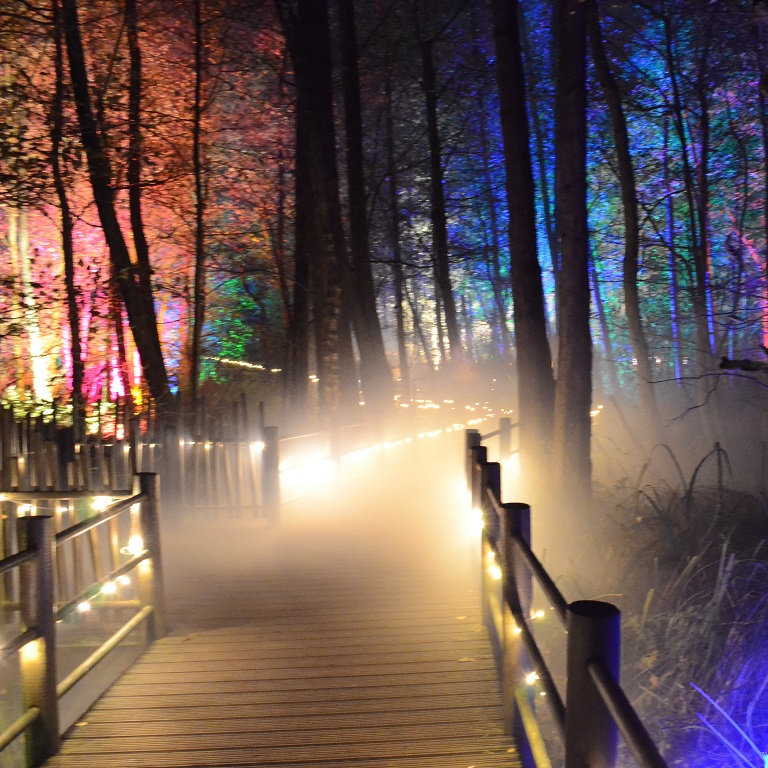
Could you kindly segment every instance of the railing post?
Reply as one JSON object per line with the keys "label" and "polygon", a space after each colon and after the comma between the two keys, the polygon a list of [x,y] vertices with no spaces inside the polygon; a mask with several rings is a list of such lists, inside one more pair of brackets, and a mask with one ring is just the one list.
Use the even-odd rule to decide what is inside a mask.
{"label": "railing post", "polygon": [[479,504],[482,511],[484,524],[490,540],[496,545],[499,534],[499,520],[497,515],[488,509],[487,492],[489,488],[500,507],[501,503],[501,465],[497,462],[485,462],[480,465],[480,491]]}
{"label": "railing post", "polygon": [[270,523],[279,523],[281,498],[280,495],[279,459],[278,427],[263,427],[263,434],[264,448],[262,454],[262,502],[265,516]]}
{"label": "railing post", "polygon": [[[503,623],[501,607],[498,597],[498,582],[488,571],[488,556],[493,557],[498,544],[499,522],[495,509],[490,508],[486,492],[489,488],[500,505],[500,464],[484,462],[479,465],[479,498],[478,502],[483,522],[483,533],[481,537],[481,562],[482,616],[483,622],[492,633],[494,648],[498,658],[503,654]],[[491,594],[496,593],[495,599],[491,600]]]}
{"label": "railing post", "polygon": [[472,489],[472,467],[473,459],[472,448],[481,446],[481,436],[478,430],[474,429],[465,429],[465,472],[468,491]]}
{"label": "railing post", "polygon": [[470,448],[471,476],[471,482],[470,486],[471,492],[471,500],[472,508],[480,510],[482,506],[482,468],[487,462],[487,447],[480,445]]}
{"label": "railing post", "polygon": [[518,695],[529,695],[524,690],[519,694],[517,689],[523,689],[524,676],[530,671],[528,656],[514,614],[527,619],[531,612],[533,578],[518,550],[514,537],[519,537],[529,548],[531,544],[531,524],[530,505],[522,503],[504,503],[500,524],[500,551],[502,556],[504,608],[503,664],[502,669],[502,691],[505,727],[518,746],[521,761],[524,768],[532,768],[536,765],[525,730],[517,698]]}
{"label": "railing post", "polygon": [[148,622],[148,642],[152,642],[166,634],[165,606],[159,520],[159,476],[154,473],[143,472],[138,475],[140,492],[145,495],[140,504],[140,530],[145,550],[149,551],[151,557],[138,565],[139,592],[142,605],[152,605],[153,610]]}
{"label": "railing post", "polygon": [[511,419],[508,417],[501,417],[499,421],[499,451],[500,461],[506,461],[511,456]]}
{"label": "railing post", "polygon": [[20,576],[23,617],[28,628],[35,629],[38,637],[22,647],[20,653],[23,705],[25,710],[35,706],[41,712],[27,730],[26,739],[27,766],[38,766],[58,751],[60,742],[56,671],[54,597],[54,519],[49,516],[31,516],[18,519],[20,548],[36,550],[37,556],[35,560],[22,566]]}
{"label": "railing post", "polygon": [[588,671],[588,662],[599,658],[613,677],[618,680],[620,656],[620,612],[613,604],[596,601],[577,601],[568,605],[567,628],[567,658],[565,768],[613,768],[616,760],[617,740],[617,727],[602,699]]}

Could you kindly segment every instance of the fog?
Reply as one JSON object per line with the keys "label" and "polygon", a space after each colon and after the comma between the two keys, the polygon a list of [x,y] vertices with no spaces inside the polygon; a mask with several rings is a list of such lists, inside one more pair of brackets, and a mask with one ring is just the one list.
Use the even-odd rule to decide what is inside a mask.
{"label": "fog", "polygon": [[[412,400],[398,400],[391,411],[366,422],[366,407],[345,416],[342,423],[281,440],[281,504],[279,520],[271,525],[255,516],[189,516],[171,497],[164,500],[164,543],[169,609],[177,633],[199,622],[199,606],[207,606],[203,626],[223,629],[239,622],[229,609],[215,610],[220,598],[234,589],[243,596],[242,625],[280,613],[280,600],[265,601],[265,594],[283,593],[286,604],[312,622],[328,611],[364,612],[371,601],[396,616],[403,591],[377,591],[376,583],[412,583],[422,599],[437,598],[448,574],[479,583],[479,537],[467,495],[464,474],[464,429],[494,432],[502,414],[516,421],[513,386],[503,376],[463,377],[454,383],[443,377]],[[678,663],[679,649],[670,645],[666,662],[656,642],[669,635],[669,617],[679,617],[680,602],[690,600],[693,586],[705,604],[709,563],[730,553],[741,559],[768,535],[768,517],[765,513],[765,390],[759,381],[714,376],[704,400],[693,382],[666,382],[654,386],[662,418],[664,443],[655,442],[647,414],[638,409],[633,392],[595,392],[592,422],[593,496],[581,509],[568,501],[568,488],[554,495],[544,466],[536,478],[520,476],[519,456],[499,457],[497,437],[487,439],[490,460],[502,460],[502,500],[532,504],[533,548],[553,575],[567,600],[600,599],[619,605],[625,617],[624,671],[627,687],[656,736],[671,740],[659,723],[669,714],[653,699],[668,696],[671,685],[683,709],[691,702],[690,680],[717,685],[718,675],[691,662],[681,673],[690,679],[658,682],[660,673]],[[555,656],[562,653],[562,635],[544,627],[539,631]],[[693,710],[679,713],[681,729],[696,718]],[[711,632],[697,625],[689,631]]]}

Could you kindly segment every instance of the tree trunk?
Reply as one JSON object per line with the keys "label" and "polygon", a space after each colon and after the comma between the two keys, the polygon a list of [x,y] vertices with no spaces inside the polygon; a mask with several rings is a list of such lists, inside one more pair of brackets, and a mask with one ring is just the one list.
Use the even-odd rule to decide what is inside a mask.
{"label": "tree trunk", "polygon": [[592,293],[603,344],[603,353],[604,367],[607,371],[610,384],[610,394],[616,396],[620,391],[616,368],[616,362],[610,334],[609,324],[602,299],[599,276],[593,253],[589,264]]}
{"label": "tree trunk", "polygon": [[195,86],[194,91],[192,137],[194,190],[195,194],[195,235],[193,301],[194,312],[190,354],[191,360],[190,380],[188,386],[192,407],[196,407],[201,366],[201,357],[202,331],[205,317],[206,299],[205,258],[205,198],[202,156],[202,133],[203,99],[202,89],[204,73],[204,48],[205,44],[202,20],[202,0],[195,0],[194,5],[195,44],[194,63]]}
{"label": "tree trunk", "polygon": [[431,197],[430,213],[432,226],[432,250],[437,297],[443,308],[449,347],[449,358],[457,362],[463,358],[454,297],[451,286],[444,187],[444,177],[442,165],[442,148],[438,125],[437,106],[437,86],[433,52],[434,40],[418,40],[421,55],[422,71],[422,84],[425,96],[430,167]]}
{"label": "tree trunk", "polygon": [[350,245],[352,261],[351,266],[354,305],[353,324],[359,348],[362,386],[366,402],[376,405],[388,403],[392,396],[392,376],[387,360],[377,311],[369,249],[369,239],[363,159],[363,138],[357,44],[353,0],[338,0],[342,69],[344,93]]}
{"label": "tree trunk", "polygon": [[116,213],[109,161],[94,119],[83,47],[81,38],[76,0],[61,0],[64,26],[72,84],[80,129],[81,141],[85,150],[91,187],[119,289],[126,308],[132,332],[141,360],[144,376],[160,411],[172,407],[172,400],[159,337],[154,306],[142,290],[137,268],[132,262]]}
{"label": "tree trunk", "polygon": [[[309,277],[314,338],[318,361],[320,404],[324,418],[333,419],[338,412],[341,392],[340,337],[342,289],[346,258],[339,195],[333,108],[332,70],[327,0],[278,0],[278,8],[293,64],[296,84],[296,120],[297,140],[296,163],[296,213],[297,285],[300,277]],[[299,264],[308,271],[306,275],[299,274]],[[295,352],[303,356],[304,351],[296,347]],[[295,298],[293,311],[296,317],[297,303]],[[345,376],[354,373],[345,369]],[[300,337],[292,340],[304,343]]]}
{"label": "tree trunk", "polygon": [[604,46],[598,8],[596,0],[588,0],[587,6],[588,28],[595,71],[608,107],[612,127],[622,199],[624,231],[623,284],[626,315],[631,346],[637,363],[638,382],[641,406],[648,421],[650,439],[657,444],[663,442],[663,432],[655,394],[651,383],[652,377],[647,340],[643,328],[638,289],[640,228],[638,216],[638,203],[634,168],[632,163],[626,119],[618,84],[611,70]]}
{"label": "tree trunk", "polygon": [[670,328],[673,347],[673,364],[675,375],[679,382],[682,376],[683,355],[681,347],[682,341],[680,322],[680,314],[677,264],[678,260],[676,245],[676,221],[673,194],[673,183],[669,160],[669,139],[668,120],[665,115],[664,124],[664,140],[663,153],[664,185],[666,201],[666,221],[669,275],[670,281],[669,293],[670,309]]}
{"label": "tree trunk", "polygon": [[74,436],[76,443],[83,438],[85,431],[85,418],[83,396],[84,364],[80,333],[80,318],[74,269],[73,220],[67,193],[62,164],[63,113],[64,83],[62,36],[62,25],[58,0],[53,0],[52,4],[54,25],[55,45],[55,66],[56,78],[51,121],[51,164],[53,181],[61,213],[61,240],[64,265],[64,273],[71,357],[72,361],[72,413]]}
{"label": "tree trunk", "polygon": [[556,487],[562,492],[571,493],[577,502],[589,499],[591,483],[590,443],[591,375],[592,353],[589,323],[590,305],[588,270],[588,240],[586,192],[586,14],[584,4],[579,0],[555,0],[555,38],[557,42],[556,119],[555,143],[556,161],[555,187],[557,235],[561,250],[561,284],[557,383],[555,399],[553,469]]}
{"label": "tree trunk", "polygon": [[531,163],[525,95],[525,87],[518,20],[518,4],[500,0],[493,0],[494,33],[504,149],[509,217],[510,272],[512,289],[517,361],[521,457],[526,465],[524,473],[533,479],[543,466],[550,447],[554,398],[551,356],[546,331],[544,294],[537,251],[536,234],[535,195]]}
{"label": "tree trunk", "polygon": [[401,395],[409,401],[411,393],[410,368],[406,346],[404,310],[405,294],[405,281],[403,272],[402,255],[400,240],[400,212],[398,199],[397,172],[395,157],[394,125],[392,103],[391,74],[388,68],[385,85],[385,128],[388,184],[387,190],[389,206],[389,234],[392,252],[392,260],[391,264],[393,280],[398,358],[400,374]]}

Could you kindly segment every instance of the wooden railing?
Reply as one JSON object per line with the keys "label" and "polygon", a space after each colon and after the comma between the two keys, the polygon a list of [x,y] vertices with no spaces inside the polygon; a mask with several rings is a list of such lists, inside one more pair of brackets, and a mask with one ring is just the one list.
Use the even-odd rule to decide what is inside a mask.
{"label": "wooden railing", "polygon": [[[473,507],[482,513],[483,525],[481,552],[483,615],[492,641],[502,688],[505,725],[518,746],[524,768],[544,768],[552,765],[536,715],[532,682],[541,695],[536,697],[547,704],[553,727],[564,748],[565,768],[614,768],[620,731],[640,768],[666,768],[666,764],[619,684],[620,612],[613,604],[597,601],[567,602],[531,548],[530,506],[522,503],[502,503],[500,463],[487,461],[487,448],[481,444],[482,436],[475,430],[466,430],[466,469]],[[532,599],[535,582],[566,633],[565,702],[532,628]]]}
{"label": "wooden railing", "polygon": [[[142,628],[141,648],[166,633],[160,549],[157,479],[153,473],[139,474],[133,494],[119,499],[102,510],[62,527],[75,503],[93,499],[92,494],[81,493],[29,492],[3,493],[4,502],[17,505],[22,514],[9,519],[4,534],[15,537],[13,553],[0,560],[0,585],[5,632],[15,632],[0,648],[0,656],[6,669],[17,662],[21,689],[21,714],[0,733],[0,752],[17,744],[18,737],[25,736],[23,765],[38,766],[58,750],[62,725],[60,702],[95,667],[128,638]],[[106,625],[110,635],[93,650],[83,643],[83,622],[69,619],[94,612],[110,618]],[[100,687],[80,710],[84,711],[102,691]],[[62,660],[68,671],[60,678],[57,666]]]}

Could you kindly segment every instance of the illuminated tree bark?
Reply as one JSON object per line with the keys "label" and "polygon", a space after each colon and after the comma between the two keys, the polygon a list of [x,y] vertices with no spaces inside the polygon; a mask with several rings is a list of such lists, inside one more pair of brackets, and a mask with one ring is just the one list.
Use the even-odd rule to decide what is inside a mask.
{"label": "illuminated tree bark", "polygon": [[555,37],[557,48],[556,113],[555,149],[556,153],[556,226],[561,255],[560,315],[558,321],[558,360],[554,415],[553,473],[556,487],[572,492],[577,500],[589,498],[591,482],[591,425],[590,421],[592,348],[589,324],[590,302],[588,271],[588,237],[586,195],[586,23],[584,3],[579,0],[555,0]]}
{"label": "illuminated tree bark", "polygon": [[[344,274],[345,248],[339,199],[333,107],[330,44],[327,0],[300,0],[296,3],[278,0],[277,5],[293,65],[296,85],[296,165],[295,172],[296,194],[296,266],[295,285],[298,292],[294,297],[291,341],[294,365],[304,365],[308,339],[307,315],[303,307],[307,285],[311,296],[312,326],[317,360],[322,413],[327,418],[334,418],[340,405],[341,387],[341,305]],[[306,383],[299,380],[301,373],[299,367],[289,376],[296,389],[291,393],[295,402],[300,402]]]}
{"label": "illuminated tree bark", "polygon": [[[447,231],[442,152],[442,148],[438,124],[437,99],[437,82],[433,52],[435,39],[423,37],[417,32],[422,68],[422,85],[425,97],[430,173],[430,215],[432,227],[432,252],[438,301],[443,310],[448,340],[448,356],[455,361],[461,360],[463,355],[461,346],[454,295],[451,283]],[[442,344],[442,334],[438,333],[438,340]]]}
{"label": "illuminated tree bark", "polygon": [[622,200],[624,231],[623,284],[625,310],[630,340],[637,365],[637,372],[641,405],[650,425],[649,435],[655,444],[663,441],[661,421],[653,387],[648,345],[643,327],[638,288],[639,264],[639,238],[640,232],[635,174],[630,152],[626,119],[619,87],[611,69],[605,49],[596,0],[588,0],[587,5],[588,30],[595,71],[610,114]]}
{"label": "illuminated tree bark", "polygon": [[554,399],[554,386],[551,357],[546,330],[544,295],[537,251],[534,188],[529,145],[529,133],[526,110],[525,87],[519,31],[517,3],[494,0],[493,5],[495,43],[506,173],[506,184],[509,214],[510,271],[513,300],[517,361],[521,456],[528,465],[531,475],[542,467],[550,447]]}
{"label": "illuminated tree bark", "polygon": [[64,66],[62,40],[63,31],[58,0],[53,0],[52,5],[55,41],[55,84],[51,113],[51,160],[52,176],[61,214],[61,241],[64,264],[64,272],[68,322],[72,365],[72,415],[75,441],[79,441],[84,435],[83,383],[84,377],[84,364],[80,334],[80,317],[75,280],[73,234],[73,218],[69,203],[65,181],[62,154],[64,86]]}
{"label": "illuminated tree bark", "polygon": [[391,70],[388,66],[386,75],[385,88],[385,142],[387,157],[388,230],[392,255],[391,264],[394,298],[394,305],[401,392],[404,398],[409,399],[411,392],[410,367],[406,343],[405,330],[404,304],[406,300],[405,285],[400,238],[400,211],[398,197],[398,179],[395,152],[394,124],[392,100]]}
{"label": "illuminated tree bark", "polygon": [[114,273],[128,316],[133,336],[141,359],[144,376],[152,395],[161,410],[172,406],[169,384],[161,348],[152,296],[146,293],[146,282],[142,283],[137,265],[132,262],[127,245],[118,221],[109,159],[105,151],[103,139],[99,134],[94,117],[84,53],[80,32],[76,0],[62,0],[62,13],[71,79],[80,130],[80,138],[85,151],[93,196],[109,251]]}
{"label": "illuminated tree bark", "polygon": [[344,94],[347,170],[347,181],[353,300],[356,311],[352,316],[354,329],[359,348],[362,386],[366,401],[372,403],[384,403],[392,399],[392,376],[387,360],[377,311],[370,257],[366,191],[363,167],[363,134],[356,32],[353,0],[338,0],[342,72]]}
{"label": "illuminated tree bark", "polygon": [[197,401],[201,362],[201,346],[206,302],[205,255],[205,195],[204,191],[202,153],[203,81],[203,60],[204,46],[202,16],[202,0],[194,0],[194,23],[195,35],[194,58],[194,87],[192,140],[195,211],[193,305],[193,324],[191,337],[189,394],[193,406]]}

